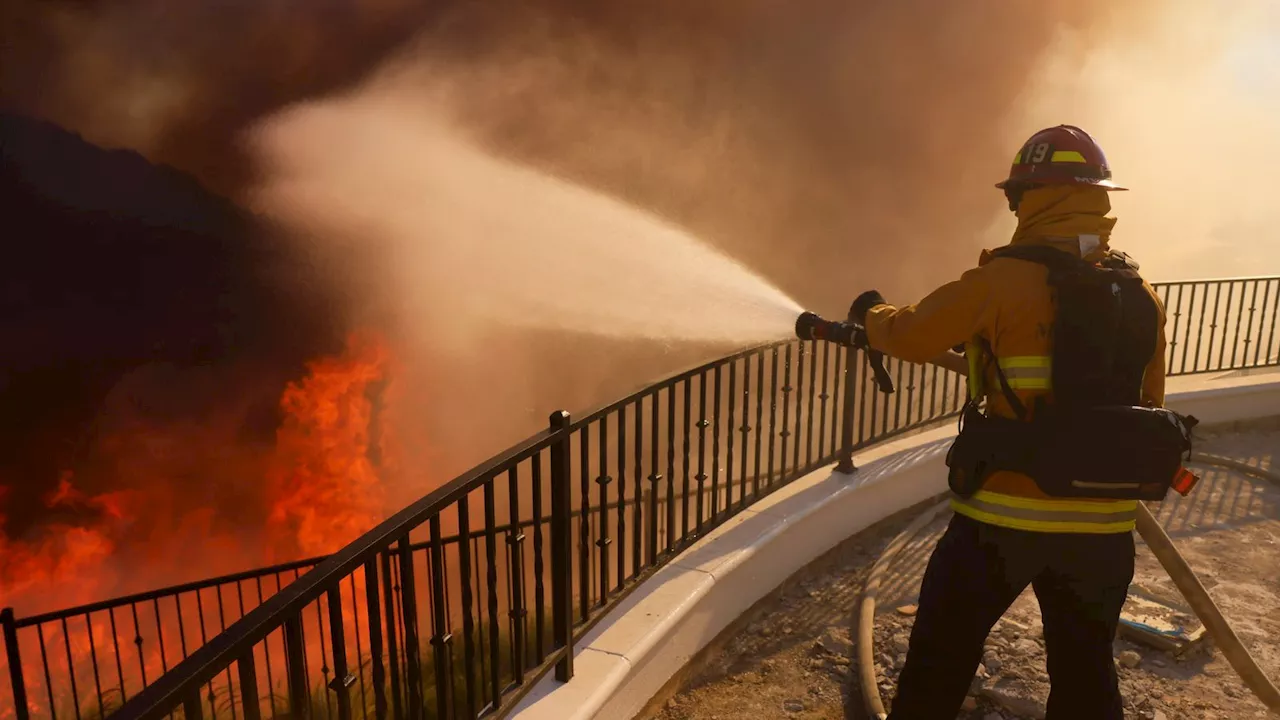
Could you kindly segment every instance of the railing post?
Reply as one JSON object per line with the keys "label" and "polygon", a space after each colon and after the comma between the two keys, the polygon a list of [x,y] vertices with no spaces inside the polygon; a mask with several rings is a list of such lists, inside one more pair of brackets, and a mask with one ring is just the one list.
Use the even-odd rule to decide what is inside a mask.
{"label": "railing post", "polygon": [[199,687],[194,687],[187,690],[183,696],[183,710],[184,720],[203,720],[203,700],[201,696]]}
{"label": "railing post", "polygon": [[[858,383],[857,370],[862,350],[850,346],[845,354],[845,366],[846,380],[844,384],[842,400],[841,440],[836,471],[843,474],[853,474],[857,469],[853,462],[855,403]],[[855,322],[853,307],[849,307],[848,322]]]}
{"label": "railing post", "polygon": [[[367,560],[364,566],[366,593],[366,609],[368,621],[369,653],[371,664],[371,682],[373,686],[375,702],[375,720],[386,720],[388,713],[388,705],[386,693],[386,669],[383,658],[383,618],[381,612],[377,561],[375,556]],[[387,627],[394,634],[394,621],[388,618]]]}
{"label": "railing post", "polygon": [[[345,629],[339,580],[326,593],[334,676],[328,687],[337,695],[339,720],[352,720],[352,709],[350,688],[357,678],[348,672],[345,638]],[[361,670],[359,666],[361,659],[357,658],[357,671]],[[352,613],[357,611],[353,601]]]}
{"label": "railing post", "polygon": [[245,720],[261,720],[260,698],[257,686],[257,672],[253,648],[249,647],[236,661],[241,687],[241,703]]}
{"label": "railing post", "polygon": [[391,561],[391,551],[389,547],[379,552],[383,585],[383,598],[385,605],[387,653],[390,669],[391,692],[393,717],[399,720],[404,718],[401,688],[401,678],[396,625],[397,619],[395,597],[398,586],[393,577]]}
{"label": "railing post", "polygon": [[555,669],[556,681],[567,682],[573,677],[572,599],[573,587],[571,564],[572,549],[570,528],[572,519],[570,469],[570,415],[564,411],[556,411],[550,417],[550,429],[559,435],[550,447],[551,497],[551,555],[553,634],[555,646],[564,652]]}
{"label": "railing post", "polygon": [[448,596],[444,566],[444,547],[440,514],[432,514],[429,522],[430,544],[430,559],[432,602],[432,636],[430,642],[432,648],[436,687],[436,718],[453,717],[453,674],[451,644],[452,636],[448,629],[449,619],[447,604]]}
{"label": "railing post", "polygon": [[406,672],[405,686],[409,717],[417,718],[422,716],[423,704],[421,664],[418,627],[415,577],[409,533],[407,532],[399,540],[398,546],[401,623]]}
{"label": "railing post", "polygon": [[[305,648],[302,635],[302,617],[300,612],[287,617],[283,625],[283,634],[286,664],[287,690],[289,701],[289,717],[305,720],[311,716],[310,695],[305,668]],[[189,713],[192,708],[192,696],[188,696],[184,701],[184,706]],[[197,693],[194,705],[198,711],[199,705]]]}
{"label": "railing post", "polygon": [[0,613],[0,623],[3,627],[3,635],[6,648],[7,659],[15,708],[16,720],[28,720],[29,714],[26,692],[16,628],[14,612],[12,608],[4,608]]}

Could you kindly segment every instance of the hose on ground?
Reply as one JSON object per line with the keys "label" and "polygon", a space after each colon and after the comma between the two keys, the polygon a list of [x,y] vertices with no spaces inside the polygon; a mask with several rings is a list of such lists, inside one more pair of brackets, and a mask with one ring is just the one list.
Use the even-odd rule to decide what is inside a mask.
{"label": "hose on ground", "polygon": [[949,509],[950,501],[946,500],[931,507],[915,519],[888,544],[872,568],[868,576],[860,604],[857,631],[858,667],[862,693],[868,715],[876,720],[884,720],[887,716],[879,691],[873,656],[873,635],[876,600],[884,572],[898,553],[911,541],[917,533],[941,513]]}
{"label": "hose on ground", "polygon": [[[1280,692],[1245,647],[1189,565],[1143,502],[1139,503],[1136,529],[1166,571],[1229,663],[1246,685],[1272,713],[1280,716]],[[950,506],[948,500],[928,509],[914,520],[888,544],[869,572],[859,610],[857,631],[859,679],[866,712],[874,720],[885,720],[887,716],[880,694],[874,663],[873,631],[876,601],[884,573],[899,552],[925,527]],[[1267,480],[1280,487],[1280,473],[1269,471],[1231,458],[1195,453],[1190,462],[1224,467]]]}
{"label": "hose on ground", "polygon": [[[1280,717],[1280,691],[1259,666],[1232,628],[1205,588],[1163,529],[1143,503],[1138,504],[1137,530],[1171,578],[1233,669],[1237,672],[1245,684],[1272,713]],[[1191,462],[1224,467],[1267,480],[1280,487],[1280,473],[1262,469],[1234,459],[1197,453],[1193,455]]]}

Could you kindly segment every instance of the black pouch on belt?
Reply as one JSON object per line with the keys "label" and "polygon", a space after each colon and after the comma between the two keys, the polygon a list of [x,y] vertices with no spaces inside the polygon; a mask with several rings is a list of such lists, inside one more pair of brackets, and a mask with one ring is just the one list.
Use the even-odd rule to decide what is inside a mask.
{"label": "black pouch on belt", "polygon": [[979,490],[988,475],[996,470],[1009,470],[1028,473],[1034,468],[1034,455],[1032,443],[1032,430],[1029,424],[1010,419],[985,416],[974,403],[965,406],[961,416],[961,430],[948,452],[946,462],[949,469],[948,482],[950,489],[962,498],[970,497]]}
{"label": "black pouch on belt", "polygon": [[1182,466],[1183,459],[1191,449],[1191,431],[1197,421],[1169,410],[1130,406],[1102,406],[1068,413],[1048,413],[1027,424],[1034,428],[1036,449],[1034,467],[1029,473],[1041,490],[1052,497],[1123,499],[1158,501],[1163,499]]}

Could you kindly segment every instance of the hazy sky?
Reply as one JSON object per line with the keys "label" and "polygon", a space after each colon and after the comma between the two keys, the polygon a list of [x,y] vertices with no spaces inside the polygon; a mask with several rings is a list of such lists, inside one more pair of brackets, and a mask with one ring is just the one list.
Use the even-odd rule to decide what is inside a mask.
{"label": "hazy sky", "polygon": [[[1258,0],[1216,5],[1190,0],[1169,0],[1166,13],[1144,17],[1143,34],[1128,41],[1123,35],[1081,57],[1070,51],[1077,38],[1060,37],[1061,51],[1048,60],[1029,89],[1030,101],[1013,123],[1026,130],[1067,121],[1085,127],[1103,144],[1117,180],[1132,190],[1112,195],[1118,222],[1112,243],[1136,256],[1151,279],[1164,280],[1280,273],[1280,205],[1275,199],[1280,148],[1280,4]],[[1008,218],[999,219],[995,229],[1007,230]]]}

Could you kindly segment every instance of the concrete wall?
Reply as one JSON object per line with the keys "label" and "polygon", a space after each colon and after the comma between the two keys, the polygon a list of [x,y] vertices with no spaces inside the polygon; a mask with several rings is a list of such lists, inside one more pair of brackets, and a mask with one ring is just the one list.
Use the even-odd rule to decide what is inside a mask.
{"label": "concrete wall", "polygon": [[[860,471],[850,476],[826,470],[812,473],[756,504],[717,529],[648,579],[575,646],[575,679],[563,685],[546,675],[513,713],[522,720],[619,720],[633,717],[664,684],[737,617],[788,578],[840,542],[881,519],[945,491],[945,455],[955,432],[951,425],[872,448],[855,459]],[[1199,418],[1204,425],[1250,420],[1280,414],[1280,376],[1270,375],[1179,378],[1170,384],[1168,406]]]}

